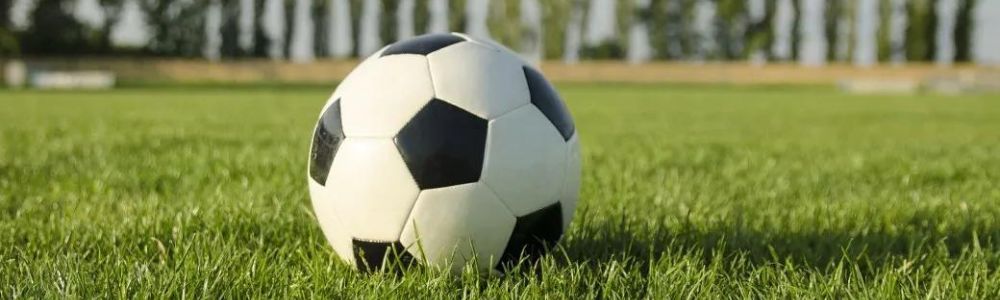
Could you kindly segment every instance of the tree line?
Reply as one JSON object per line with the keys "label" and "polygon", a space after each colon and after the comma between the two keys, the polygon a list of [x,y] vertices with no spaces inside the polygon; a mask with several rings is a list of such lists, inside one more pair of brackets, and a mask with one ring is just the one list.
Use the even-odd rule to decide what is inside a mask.
{"label": "tree line", "polygon": [[[99,27],[83,23],[72,9],[86,0],[16,0],[32,2],[27,26],[15,26],[11,16],[15,1],[0,1],[0,52],[4,55],[42,56],[111,55],[229,58],[268,57],[279,59],[303,55],[314,57],[364,56],[375,46],[417,34],[440,31],[477,31],[519,51],[532,52],[539,58],[573,60],[579,59],[680,60],[796,60],[819,55],[823,61],[847,61],[867,50],[878,61],[934,61],[942,49],[948,49],[951,61],[969,61],[973,55],[973,12],[980,0],[756,0],[513,0],[509,1],[467,0],[96,0],[103,21]],[[118,45],[111,36],[126,15],[129,2],[137,6],[149,37],[142,45]],[[942,48],[941,34],[949,34],[951,46]],[[859,48],[861,43],[871,43],[872,51]],[[871,41],[857,38],[871,31]]]}

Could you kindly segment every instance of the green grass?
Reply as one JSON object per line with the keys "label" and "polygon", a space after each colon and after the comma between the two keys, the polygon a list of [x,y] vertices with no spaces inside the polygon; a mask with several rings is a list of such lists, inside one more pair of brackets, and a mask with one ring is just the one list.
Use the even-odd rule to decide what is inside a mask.
{"label": "green grass", "polygon": [[561,87],[575,115],[582,138],[584,169],[580,208],[560,250],[543,260],[542,274],[514,273],[504,277],[456,276],[429,268],[414,268],[403,274],[358,274],[334,258],[311,214],[304,175],[310,132],[328,89],[304,88],[285,90],[266,88],[129,89],[107,92],[0,92],[0,298],[287,298],[541,298],[773,298],[1000,298],[1000,104],[994,96],[848,96],[829,89],[745,88],[701,86],[573,85]]}

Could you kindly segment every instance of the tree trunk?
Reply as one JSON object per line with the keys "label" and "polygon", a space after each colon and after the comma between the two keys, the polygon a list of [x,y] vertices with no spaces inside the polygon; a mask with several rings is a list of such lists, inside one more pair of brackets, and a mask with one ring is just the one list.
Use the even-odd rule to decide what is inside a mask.
{"label": "tree trunk", "polygon": [[284,57],[286,24],[284,0],[266,0],[266,4],[262,19],[263,19],[265,35],[267,36],[269,45],[268,50],[269,57],[273,59],[281,59]]}
{"label": "tree trunk", "polygon": [[879,16],[879,5],[878,0],[859,0],[857,4],[855,20],[855,38],[853,58],[854,65],[865,67],[871,66],[877,63],[878,56],[877,37],[879,22],[878,20]]}
{"label": "tree trunk", "polygon": [[541,61],[544,50],[544,41],[542,8],[538,0],[521,0],[520,7],[521,35],[520,34],[522,56],[528,61],[536,64]]}
{"label": "tree trunk", "polygon": [[616,2],[613,0],[590,0],[590,4],[587,13],[587,19],[584,44],[591,47],[600,46],[616,38],[617,33],[616,26],[617,28]]}
{"label": "tree trunk", "polygon": [[794,7],[791,0],[778,0],[775,10],[773,22],[774,37],[771,52],[773,59],[782,61],[791,59],[792,54],[792,31],[794,22],[796,17]]}
{"label": "tree trunk", "polygon": [[222,22],[223,16],[222,5],[219,0],[212,0],[209,3],[205,11],[205,21],[204,25],[205,41],[202,49],[202,53],[205,58],[212,61],[216,61],[220,59],[220,51],[222,44]]}
{"label": "tree trunk", "polygon": [[312,62],[315,58],[314,47],[315,27],[312,15],[312,0],[296,0],[294,8],[294,23],[289,54],[290,58],[293,62],[301,63]]}
{"label": "tree trunk", "polygon": [[978,1],[975,9],[973,22],[975,27],[972,34],[972,54],[974,62],[980,65],[987,66],[996,66],[1000,65],[1000,1],[991,0],[993,1]]}
{"label": "tree trunk", "polygon": [[473,37],[489,39],[491,36],[487,24],[487,20],[489,13],[489,0],[466,0],[466,6],[465,33]]}
{"label": "tree trunk", "polygon": [[699,0],[695,2],[693,26],[697,37],[697,43],[694,54],[692,58],[697,61],[701,61],[714,56],[717,52],[718,46],[716,42],[716,36],[718,28],[716,28],[717,6],[715,2],[711,0]]}
{"label": "tree trunk", "polygon": [[401,40],[409,38],[414,36],[414,18],[415,0],[400,0],[396,12],[396,39]]}
{"label": "tree trunk", "polygon": [[359,36],[358,55],[362,57],[366,57],[379,50],[382,45],[382,41],[380,35],[380,19],[382,14],[381,1],[368,0],[363,2],[361,15]]}
{"label": "tree trunk", "polygon": [[327,47],[330,56],[337,58],[344,58],[349,57],[352,53],[354,46],[350,1],[348,0],[331,0],[327,7],[328,23],[328,29],[329,37],[327,41]]}
{"label": "tree trunk", "polygon": [[801,16],[801,20],[799,30],[799,64],[806,66],[820,66],[825,65],[827,54],[827,42],[825,32],[825,0],[800,0]]}
{"label": "tree trunk", "polygon": [[243,52],[248,53],[252,51],[254,47],[255,26],[256,20],[254,0],[240,0],[239,5],[238,43],[239,47]]}
{"label": "tree trunk", "polygon": [[895,64],[902,64],[906,62],[906,32],[908,25],[907,0],[892,0],[890,3],[889,35],[890,61]]}
{"label": "tree trunk", "polygon": [[450,31],[449,26],[449,7],[448,0],[429,0],[428,7],[428,11],[430,18],[427,30],[428,33],[446,33]]}
{"label": "tree trunk", "polygon": [[563,61],[567,64],[573,64],[579,62],[579,52],[582,40],[582,32],[584,13],[583,0],[571,0],[570,14],[566,26],[566,30],[564,44]]}
{"label": "tree trunk", "polygon": [[938,0],[936,4],[935,11],[937,22],[935,38],[935,62],[940,66],[949,66],[953,63],[955,56],[955,47],[954,34],[956,21],[958,10],[958,0]]}
{"label": "tree trunk", "polygon": [[652,49],[650,44],[648,19],[651,0],[635,0],[635,14],[633,14],[631,24],[629,30],[629,40],[627,48],[626,56],[629,63],[635,64],[647,62],[652,58]]}

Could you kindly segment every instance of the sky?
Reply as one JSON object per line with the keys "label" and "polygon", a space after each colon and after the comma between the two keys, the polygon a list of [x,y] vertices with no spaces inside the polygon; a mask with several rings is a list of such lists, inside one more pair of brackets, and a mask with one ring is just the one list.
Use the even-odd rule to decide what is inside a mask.
{"label": "sky", "polygon": [[78,0],[74,6],[73,11],[73,15],[82,23],[91,27],[96,28],[103,27],[105,20],[104,12],[101,7],[98,0]]}
{"label": "sky", "polygon": [[111,37],[112,43],[119,46],[134,47],[141,47],[147,44],[151,36],[150,29],[145,17],[139,5],[138,0],[125,0],[119,22],[112,27]]}
{"label": "sky", "polygon": [[22,29],[27,28],[29,23],[28,16],[29,12],[34,8],[35,4],[35,0],[14,0],[12,7],[10,9],[10,18],[12,23],[15,28]]}

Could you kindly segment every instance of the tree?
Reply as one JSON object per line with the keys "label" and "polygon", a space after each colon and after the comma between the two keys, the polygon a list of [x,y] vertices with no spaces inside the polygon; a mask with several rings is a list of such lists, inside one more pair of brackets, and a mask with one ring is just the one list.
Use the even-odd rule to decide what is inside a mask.
{"label": "tree", "polygon": [[39,0],[31,14],[33,20],[28,29],[21,33],[19,38],[23,53],[34,55],[58,55],[91,54],[99,52],[100,46],[100,40],[94,38],[83,25],[64,8],[66,0]]}
{"label": "tree", "polygon": [[914,0],[908,1],[909,23],[907,27],[907,59],[924,61],[931,60],[934,56],[934,28],[936,21],[936,17],[934,13],[932,0]]}
{"label": "tree", "polygon": [[381,1],[382,12],[379,19],[379,36],[381,40],[390,43],[396,40],[397,36],[396,34],[398,23],[397,25],[398,20],[395,16],[398,9],[400,1],[394,0],[374,0],[377,1]]}
{"label": "tree", "polygon": [[564,40],[567,33],[567,25],[571,14],[574,1],[570,0],[554,0],[550,1],[540,1],[542,8],[543,23],[542,38],[545,45],[543,49],[545,51],[543,57],[550,58],[560,58],[564,53]]}
{"label": "tree", "polygon": [[125,0],[98,0],[104,13],[105,19],[104,26],[100,29],[101,43],[101,48],[111,52],[113,47],[111,39],[111,32],[115,24],[117,24],[121,17],[122,8]]}
{"label": "tree", "polygon": [[746,32],[749,28],[749,22],[747,12],[746,1],[726,0],[719,0],[717,3],[718,9],[717,28],[719,28],[717,35],[718,43],[722,48],[721,54],[727,59],[733,59],[742,58],[744,53],[745,43],[744,37]]}
{"label": "tree", "polygon": [[234,0],[222,0],[223,14],[221,32],[222,39],[220,52],[223,57],[238,57],[247,56],[249,51],[241,47],[239,39],[240,37],[240,16],[241,10],[240,1]]}
{"label": "tree", "polygon": [[957,22],[956,20],[954,39],[955,37],[955,61],[965,62],[970,60],[971,56],[971,40],[973,24],[972,23],[972,11],[975,6],[977,0],[966,0],[961,2],[958,11]]}
{"label": "tree", "polygon": [[5,1],[0,1],[0,30],[6,30],[11,27],[10,20],[10,11],[13,5],[13,0],[7,0]]}
{"label": "tree", "polygon": [[141,1],[143,10],[153,31],[153,37],[146,49],[151,53],[158,55],[191,57],[200,56],[205,37],[204,28],[204,14],[207,7],[208,1],[196,1],[163,0],[159,1]]}
{"label": "tree", "polygon": [[13,1],[6,0],[4,1],[0,1],[0,57],[5,56],[14,56],[19,54],[20,46],[13,32],[8,29],[12,28],[9,17]]}

